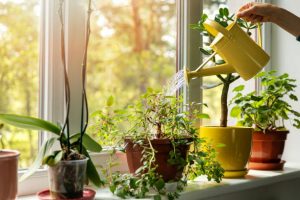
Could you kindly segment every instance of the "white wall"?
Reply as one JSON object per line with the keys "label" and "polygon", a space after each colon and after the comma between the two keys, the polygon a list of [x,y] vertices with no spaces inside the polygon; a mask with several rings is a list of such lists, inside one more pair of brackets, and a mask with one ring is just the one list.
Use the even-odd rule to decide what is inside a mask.
{"label": "white wall", "polygon": [[[300,98],[300,42],[297,42],[294,36],[291,35],[275,25],[272,25],[271,38],[271,61],[272,69],[276,69],[281,73],[287,72],[293,78],[297,79],[297,85],[298,87],[296,92],[298,97]],[[299,156],[300,148],[300,130],[293,128],[289,122],[286,124],[290,130],[286,144],[285,148],[284,159],[288,161],[295,162],[300,162],[300,154]],[[275,0],[271,2],[290,11],[299,16],[300,16],[300,1],[290,0]],[[300,111],[300,102],[292,102],[293,108],[298,111]]]}

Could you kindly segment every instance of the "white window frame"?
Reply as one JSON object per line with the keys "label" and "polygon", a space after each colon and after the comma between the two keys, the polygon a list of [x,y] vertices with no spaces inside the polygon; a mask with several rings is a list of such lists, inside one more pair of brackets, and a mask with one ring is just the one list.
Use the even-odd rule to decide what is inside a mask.
{"label": "white window frame", "polygon": [[[65,110],[64,103],[64,83],[63,68],[61,56],[61,25],[58,13],[60,4],[59,0],[46,0],[41,2],[40,39],[39,37],[40,47],[39,51],[40,59],[40,96],[39,100],[40,104],[39,111],[40,111],[39,116],[44,119],[54,122],[63,122]],[[69,117],[71,133],[75,133],[80,132],[80,121],[81,105],[81,68],[84,52],[86,11],[87,9],[86,1],[82,0],[66,0],[63,8],[65,15],[65,42],[67,71],[69,76],[71,95],[70,117]],[[18,195],[25,195],[32,194],[48,187],[47,169],[40,169],[32,176],[22,182],[19,183]],[[50,136],[52,136],[44,133],[42,133],[39,139],[39,146],[42,144],[43,140]],[[25,173],[25,171],[19,171],[19,177]]]}

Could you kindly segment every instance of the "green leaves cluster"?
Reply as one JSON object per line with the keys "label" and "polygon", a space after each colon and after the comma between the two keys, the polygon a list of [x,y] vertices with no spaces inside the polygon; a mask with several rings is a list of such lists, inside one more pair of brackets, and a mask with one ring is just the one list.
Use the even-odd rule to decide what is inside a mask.
{"label": "green leaves cluster", "polygon": [[[171,96],[167,96],[160,92],[149,89],[134,105],[130,105],[122,114],[130,125],[126,132],[117,132],[125,138],[130,139],[136,145],[142,148],[142,158],[140,162],[144,164],[134,174],[122,174],[118,173],[108,174],[107,180],[110,187],[111,192],[122,198],[134,197],[137,198],[143,198],[150,195],[155,199],[160,199],[164,196],[171,200],[179,197],[179,193],[183,190],[187,183],[188,178],[194,178],[200,175],[207,175],[208,180],[213,180],[220,182],[224,172],[221,166],[215,159],[216,153],[206,141],[198,138],[198,130],[195,126],[196,121],[201,118],[208,118],[208,115],[200,112],[196,108],[197,104],[183,105],[182,99]],[[184,172],[182,179],[176,181],[176,191],[167,191],[166,184],[161,175],[157,173],[156,152],[151,143],[151,139],[169,139],[172,145],[173,150],[169,152],[169,156],[168,163],[176,166]],[[187,157],[183,157],[178,148],[183,144],[193,145],[194,147],[189,150]]]}
{"label": "green leaves cluster", "polygon": [[116,146],[122,143],[124,138],[122,134],[126,131],[127,125],[126,121],[127,117],[127,109],[118,109],[114,107],[115,102],[115,98],[113,96],[109,96],[103,109],[98,110],[91,114],[91,118],[88,129],[88,133],[99,142],[100,145],[108,147],[111,146]]}
{"label": "green leaves cluster", "polygon": [[[41,165],[46,164],[51,166],[56,165],[59,161],[69,159],[73,159],[66,156],[78,155],[79,150],[80,146],[80,133],[75,134],[70,137],[70,143],[72,152],[66,152],[66,147],[68,144],[67,137],[65,133],[60,138],[61,128],[50,122],[37,118],[25,116],[10,114],[0,114],[0,120],[4,123],[12,125],[21,128],[33,130],[47,131],[53,134],[53,136],[46,140],[40,149],[38,154],[34,162],[31,166],[28,171],[20,180],[21,181],[25,179],[34,173]],[[83,145],[83,155],[88,158],[90,158],[88,151],[99,152],[102,150],[102,147],[89,136],[85,134],[82,141]],[[99,186],[103,184],[91,159],[89,159],[87,165],[87,177],[94,185]],[[50,152],[55,142],[60,142],[61,149],[58,151]],[[81,159],[80,157],[75,159]]]}
{"label": "green leaves cluster", "polygon": [[188,162],[188,167],[186,167],[186,177],[192,180],[201,175],[206,175],[209,181],[213,180],[219,183],[221,182],[224,172],[224,170],[219,163],[215,160],[217,152],[206,140],[202,138],[194,138],[193,145],[194,149],[189,152],[187,160]]}
{"label": "green leaves cluster", "polygon": [[298,97],[295,95],[296,81],[295,79],[291,79],[288,74],[276,75],[276,71],[270,71],[268,72],[260,72],[257,76],[261,81],[263,88],[262,94],[257,94],[254,92],[244,95],[242,93],[244,86],[238,86],[233,90],[236,94],[231,103],[235,105],[231,111],[231,116],[239,119],[239,123],[246,126],[250,126],[250,127],[254,125],[257,129],[265,131],[272,130],[279,130],[284,128],[284,120],[293,120],[293,126],[299,129],[300,127],[300,113],[293,109],[287,100],[298,101]]}

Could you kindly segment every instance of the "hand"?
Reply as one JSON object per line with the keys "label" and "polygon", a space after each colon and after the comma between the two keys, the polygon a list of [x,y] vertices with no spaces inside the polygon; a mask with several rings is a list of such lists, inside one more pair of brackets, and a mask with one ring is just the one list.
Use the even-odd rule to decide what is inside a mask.
{"label": "hand", "polygon": [[238,18],[242,18],[246,20],[254,23],[261,22],[274,22],[274,15],[278,8],[278,7],[275,6],[271,4],[251,2],[241,7],[238,12],[237,15]]}

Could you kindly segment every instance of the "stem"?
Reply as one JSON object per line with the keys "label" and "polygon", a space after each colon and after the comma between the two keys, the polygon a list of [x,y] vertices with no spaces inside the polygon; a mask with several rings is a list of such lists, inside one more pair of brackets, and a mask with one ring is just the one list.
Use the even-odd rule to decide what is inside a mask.
{"label": "stem", "polygon": [[62,139],[66,128],[67,130],[67,152],[70,152],[70,139],[69,122],[70,102],[70,88],[68,76],[67,71],[65,51],[65,36],[63,14],[63,8],[64,0],[61,0],[60,3],[59,15],[61,24],[61,54],[64,72],[65,99],[66,107],[66,112],[65,121],[60,133],[60,143],[62,150],[63,148],[63,143]]}
{"label": "stem", "polygon": [[151,149],[151,154],[152,154],[150,159],[149,162],[149,172],[152,166],[152,164],[155,160],[155,151],[153,147],[149,138],[148,136],[147,138],[148,142]]}
{"label": "stem", "polygon": [[227,77],[225,82],[223,82],[223,87],[221,97],[221,113],[220,126],[223,127],[227,127],[228,107],[227,102],[228,94],[230,83],[230,78],[229,76],[231,75],[228,75],[229,79],[229,81]]}
{"label": "stem", "polygon": [[[88,108],[88,104],[86,92],[86,80],[87,60],[87,55],[89,42],[90,34],[90,20],[92,11],[91,6],[91,0],[89,0],[88,5],[88,11],[86,27],[86,35],[84,56],[82,66],[82,89],[81,108],[81,131],[79,143],[80,145],[80,153],[82,153],[82,142],[83,136],[85,133],[88,123],[88,114],[89,116]],[[84,112],[85,110],[85,114]]]}

